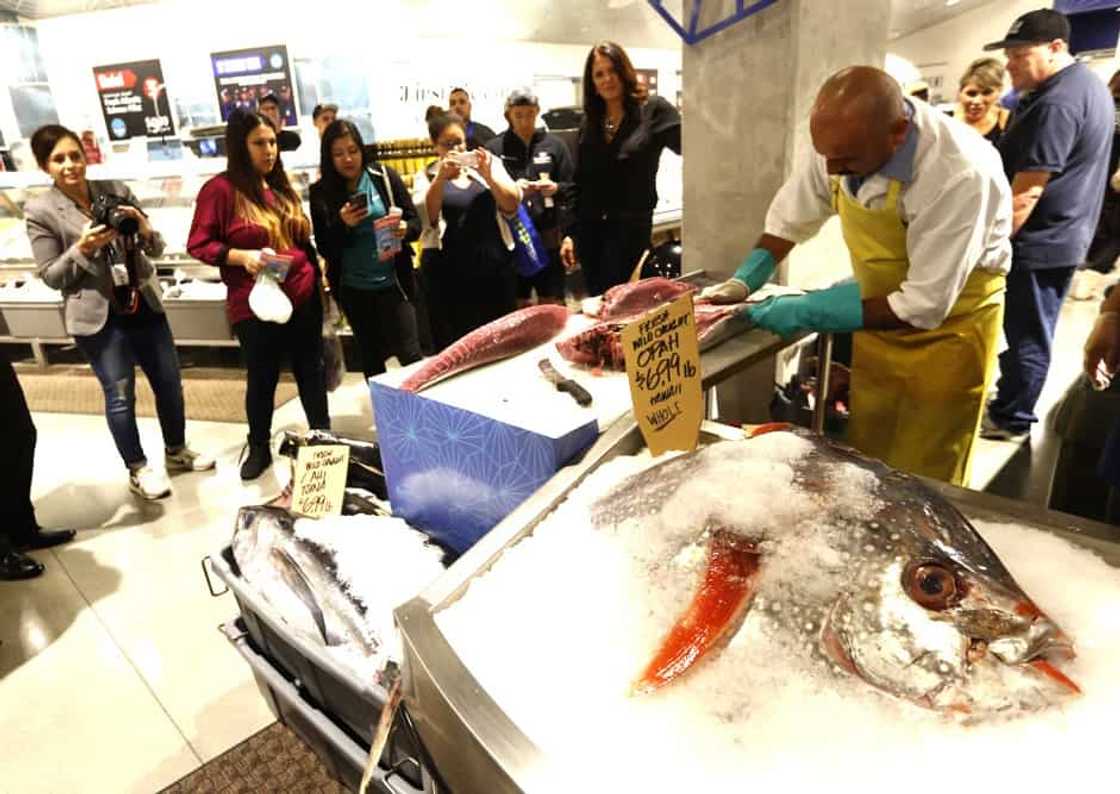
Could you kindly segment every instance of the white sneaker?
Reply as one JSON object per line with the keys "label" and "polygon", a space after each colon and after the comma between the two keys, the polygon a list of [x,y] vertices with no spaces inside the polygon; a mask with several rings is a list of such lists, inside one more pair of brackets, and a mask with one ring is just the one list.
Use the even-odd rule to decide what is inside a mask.
{"label": "white sneaker", "polygon": [[195,472],[213,469],[216,463],[214,458],[195,451],[185,444],[181,449],[175,452],[165,451],[165,464],[168,471],[182,471]]}
{"label": "white sneaker", "polygon": [[155,501],[171,494],[171,484],[165,472],[154,469],[147,465],[145,465],[137,469],[131,470],[129,486],[131,491],[146,500]]}

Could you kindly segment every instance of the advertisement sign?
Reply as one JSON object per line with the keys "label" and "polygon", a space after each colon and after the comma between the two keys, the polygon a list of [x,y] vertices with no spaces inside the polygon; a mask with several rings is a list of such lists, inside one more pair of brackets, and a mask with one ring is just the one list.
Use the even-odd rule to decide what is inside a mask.
{"label": "advertisement sign", "polygon": [[236,109],[252,112],[258,111],[259,100],[272,93],[279,99],[280,111],[284,126],[296,126],[298,119],[289,60],[285,45],[278,45],[215,53],[210,54],[222,121],[227,121],[230,114]]}
{"label": "advertisement sign", "polygon": [[174,128],[160,61],[156,59],[114,65],[94,67],[93,72],[110,140],[123,140],[135,137],[150,136],[154,137],[174,134]]}

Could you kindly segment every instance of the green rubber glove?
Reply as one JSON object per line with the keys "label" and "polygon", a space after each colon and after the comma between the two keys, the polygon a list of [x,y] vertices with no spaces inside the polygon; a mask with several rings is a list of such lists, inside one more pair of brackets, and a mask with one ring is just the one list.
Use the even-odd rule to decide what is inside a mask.
{"label": "green rubber glove", "polygon": [[754,247],[745,260],[734,273],[733,278],[745,284],[751,293],[755,292],[770,279],[776,268],[776,262],[773,256],[768,250]]}
{"label": "green rubber glove", "polygon": [[858,330],[863,327],[862,303],[859,284],[853,281],[847,281],[827,289],[811,292],[803,296],[784,296],[773,298],[746,309],[746,313],[751,322],[757,326],[786,338],[800,331],[846,332]]}

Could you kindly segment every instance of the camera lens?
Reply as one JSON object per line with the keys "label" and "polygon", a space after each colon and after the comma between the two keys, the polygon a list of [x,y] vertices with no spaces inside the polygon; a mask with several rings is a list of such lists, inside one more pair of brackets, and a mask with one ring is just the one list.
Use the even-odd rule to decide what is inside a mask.
{"label": "camera lens", "polygon": [[114,209],[109,216],[109,225],[121,235],[126,236],[136,234],[139,230],[139,223],[137,219],[124,213],[118,209]]}

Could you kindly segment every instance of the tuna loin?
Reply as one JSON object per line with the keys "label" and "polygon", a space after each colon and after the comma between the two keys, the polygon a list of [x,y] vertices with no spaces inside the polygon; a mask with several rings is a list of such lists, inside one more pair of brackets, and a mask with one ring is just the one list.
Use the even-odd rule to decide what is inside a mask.
{"label": "tuna loin", "polygon": [[401,386],[403,390],[417,392],[443,379],[468,369],[517,355],[545,343],[559,333],[565,326],[569,313],[565,307],[556,305],[540,305],[519,310],[500,318],[469,333],[426,362],[406,379]]}
{"label": "tuna loin", "polygon": [[696,292],[695,287],[688,284],[659,277],[642,279],[637,282],[620,284],[608,290],[603,294],[601,307],[598,316],[605,320],[631,316],[643,313],[660,305],[676,299],[685,294]]}
{"label": "tuna loin", "polygon": [[[601,322],[584,331],[557,343],[556,347],[563,357],[570,362],[583,365],[621,371],[625,369],[625,361],[621,341],[621,333],[626,324],[636,319],[639,315]],[[696,304],[694,307],[699,341],[701,345],[726,322],[745,309],[745,304],[722,305]]]}

